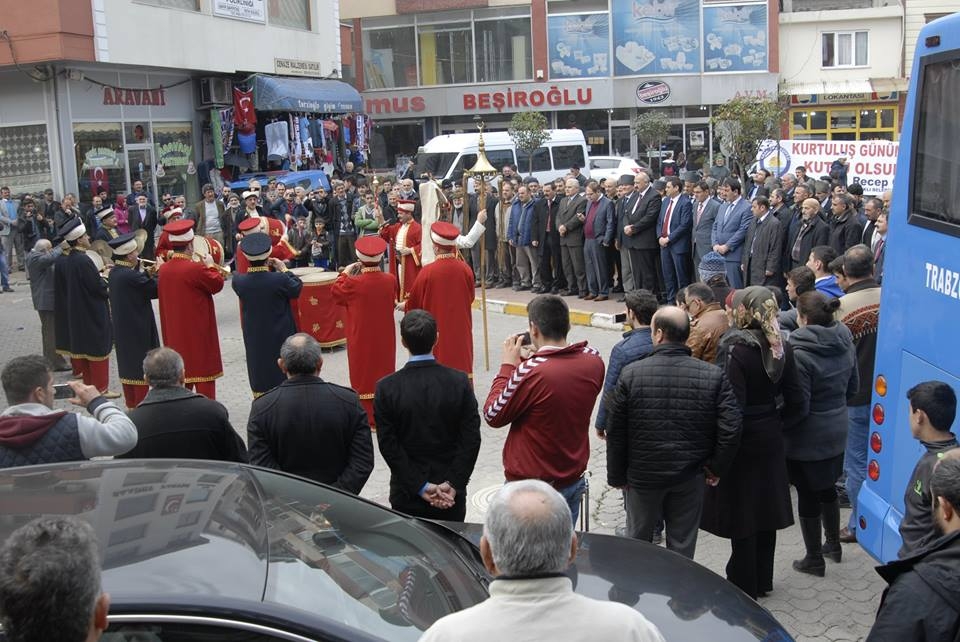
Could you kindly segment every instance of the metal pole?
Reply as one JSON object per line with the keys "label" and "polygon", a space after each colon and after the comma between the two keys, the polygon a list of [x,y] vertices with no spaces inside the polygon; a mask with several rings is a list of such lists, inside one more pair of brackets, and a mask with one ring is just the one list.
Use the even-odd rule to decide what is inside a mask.
{"label": "metal pole", "polygon": [[[490,371],[489,347],[487,313],[486,284],[486,278],[485,263],[486,259],[485,244],[486,230],[480,239],[480,268],[481,298],[481,306],[483,330],[484,352],[484,363],[485,371]],[[485,181],[482,174],[477,177],[479,181],[478,213],[481,211],[486,211],[486,190]]]}

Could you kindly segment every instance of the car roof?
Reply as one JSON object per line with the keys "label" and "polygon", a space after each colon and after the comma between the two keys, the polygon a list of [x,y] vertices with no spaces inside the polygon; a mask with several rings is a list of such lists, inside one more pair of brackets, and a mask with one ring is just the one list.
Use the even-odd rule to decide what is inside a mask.
{"label": "car roof", "polygon": [[[430,153],[445,152],[456,152],[470,148],[476,148],[479,138],[478,133],[458,133],[437,136],[431,139],[421,148],[422,152]],[[550,134],[549,143],[585,143],[583,132],[578,129],[555,129],[546,131]],[[508,132],[484,132],[484,142],[486,147],[513,147],[514,143]]]}

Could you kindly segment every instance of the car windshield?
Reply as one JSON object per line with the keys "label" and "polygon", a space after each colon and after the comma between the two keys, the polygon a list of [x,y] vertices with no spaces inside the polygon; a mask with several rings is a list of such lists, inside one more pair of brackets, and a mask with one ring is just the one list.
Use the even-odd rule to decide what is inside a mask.
{"label": "car windshield", "polygon": [[323,487],[262,471],[252,471],[262,487],[270,552],[265,600],[342,619],[343,623],[392,640],[414,640],[437,619],[482,601],[487,595],[478,572],[457,554],[456,549],[417,522]]}
{"label": "car windshield", "polygon": [[417,154],[414,171],[417,178],[426,173],[436,177],[446,177],[448,172],[459,154],[459,152],[439,153],[422,152]]}

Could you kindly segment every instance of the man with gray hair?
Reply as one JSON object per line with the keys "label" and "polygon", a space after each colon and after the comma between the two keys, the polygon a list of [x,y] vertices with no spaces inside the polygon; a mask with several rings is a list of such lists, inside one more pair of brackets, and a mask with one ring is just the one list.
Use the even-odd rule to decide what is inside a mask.
{"label": "man with gray hair", "polygon": [[29,279],[33,305],[39,316],[43,351],[43,355],[49,362],[53,370],[58,372],[69,371],[71,367],[62,356],[56,352],[55,324],[54,317],[54,264],[62,252],[60,247],[53,248],[51,241],[40,238],[26,256],[24,261]]}
{"label": "man with gray hair", "polygon": [[278,365],[287,378],[284,382],[253,401],[248,422],[249,463],[296,474],[358,495],[372,472],[374,462],[372,440],[366,412],[360,405],[357,393],[351,389],[324,381],[319,375],[323,364],[321,346],[314,337],[304,333],[297,333],[287,338],[282,345]]}
{"label": "man with gray hair", "polygon": [[96,536],[89,524],[74,517],[43,517],[32,521],[14,531],[0,549],[0,621],[5,639],[14,642],[57,640],[61,642],[92,642],[98,640],[108,625],[109,596],[102,591],[100,565]]}
{"label": "man with gray hair", "polygon": [[143,362],[143,373],[150,390],[136,408],[130,411],[129,416],[137,427],[139,438],[136,447],[125,454],[124,458],[184,458],[247,462],[247,453],[243,442],[230,423],[227,409],[220,403],[185,388],[184,362],[179,353],[168,347],[159,347],[148,352]]}
{"label": "man with gray hair", "polygon": [[482,603],[439,619],[420,638],[421,642],[440,642],[450,640],[464,642],[504,639],[561,639],[568,642],[603,640],[662,642],[663,638],[658,629],[641,614],[624,604],[595,600],[574,593],[571,580],[563,573],[575,558],[578,545],[566,500],[548,484],[539,480],[524,480],[506,483],[491,500],[487,513],[479,548],[483,563],[495,580],[489,586],[490,597]]}

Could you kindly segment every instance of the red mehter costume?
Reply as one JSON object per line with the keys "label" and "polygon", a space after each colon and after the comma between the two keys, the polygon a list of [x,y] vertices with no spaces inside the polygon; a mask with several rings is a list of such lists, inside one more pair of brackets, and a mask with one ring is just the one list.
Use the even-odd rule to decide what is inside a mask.
{"label": "red mehter costume", "polygon": [[460,230],[452,224],[439,222],[431,225],[432,237],[437,254],[436,260],[423,268],[416,281],[406,303],[406,310],[423,309],[429,312],[437,322],[438,338],[433,353],[439,363],[465,372],[472,378],[473,356],[472,307],[475,291],[472,269],[460,259],[456,249],[456,240]]}
{"label": "red mehter costume", "polygon": [[192,238],[193,221],[185,220],[168,224],[167,229],[174,251],[169,260],[160,267],[158,289],[160,319],[164,345],[176,350],[184,359],[186,384],[211,399],[215,398],[215,380],[223,375],[223,370],[213,296],[224,287],[224,277],[219,270],[192,260],[192,255],[186,253]]}
{"label": "red mehter costume", "polygon": [[[270,236],[272,249],[269,258],[277,258],[285,262],[293,259],[296,255],[295,251],[286,239],[283,223],[276,219],[264,216],[250,216],[238,224],[237,228],[240,233],[264,232]],[[241,252],[235,252],[235,262],[236,272],[240,274],[246,273],[249,267],[249,259]]]}
{"label": "red mehter costume", "polygon": [[332,289],[333,300],[346,309],[346,325],[347,353],[351,386],[358,394],[362,405],[367,413],[370,426],[375,428],[374,413],[374,391],[379,380],[395,371],[396,355],[396,326],[393,315],[394,303],[397,299],[397,282],[394,277],[381,271],[377,266],[386,250],[386,243],[378,237],[370,236],[358,239],[355,250],[363,265],[360,275],[351,276],[344,272],[339,275]]}
{"label": "red mehter costume", "polygon": [[[401,200],[397,206],[398,213],[403,212],[409,217],[406,222],[399,222],[380,228],[380,235],[387,243],[391,251],[390,272],[396,276],[399,288],[399,301],[407,298],[422,267],[421,252],[422,229],[420,224],[411,218],[416,205],[415,201]],[[409,254],[400,254],[403,248],[408,248],[413,251]]]}

